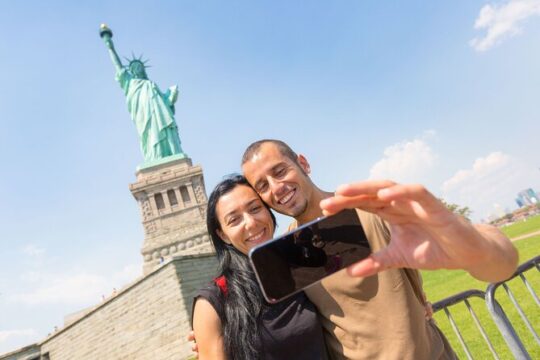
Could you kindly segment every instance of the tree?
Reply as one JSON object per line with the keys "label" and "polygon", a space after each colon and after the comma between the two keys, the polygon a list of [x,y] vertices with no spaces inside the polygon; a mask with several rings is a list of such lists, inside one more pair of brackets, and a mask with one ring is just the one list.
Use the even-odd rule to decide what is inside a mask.
{"label": "tree", "polygon": [[449,210],[458,215],[462,216],[468,220],[469,221],[471,221],[470,217],[472,213],[472,210],[467,206],[461,206],[457,204],[447,202],[443,199],[441,198],[440,200]]}

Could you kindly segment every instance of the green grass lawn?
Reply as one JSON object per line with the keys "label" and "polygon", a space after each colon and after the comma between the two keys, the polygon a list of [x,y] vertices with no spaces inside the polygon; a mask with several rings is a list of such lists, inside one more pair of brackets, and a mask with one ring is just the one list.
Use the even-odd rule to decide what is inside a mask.
{"label": "green grass lawn", "polygon": [[511,225],[500,228],[508,237],[512,238],[529,233],[540,230],[540,215],[536,215],[531,217],[526,220],[521,220]]}
{"label": "green grass lawn", "polygon": [[[487,284],[474,279],[464,271],[455,271],[440,270],[438,271],[423,271],[424,287],[430,301],[434,303],[447,297],[469,289],[486,290]],[[461,303],[451,307],[450,311],[461,332],[474,358],[491,358],[491,354],[475,324],[466,306]],[[529,333],[503,288],[501,286],[496,293],[496,297],[509,318],[532,358],[540,358],[540,349],[533,336]],[[493,344],[500,358],[504,359],[512,357],[502,337],[496,328],[486,308],[485,303],[482,299],[473,298],[470,303]],[[517,278],[510,281],[508,285],[524,311],[537,334],[540,334],[540,312],[539,308],[521,280]],[[540,235],[513,242],[519,251],[520,259],[520,264],[540,254]],[[467,358],[444,312],[440,311],[434,315],[437,323],[449,340],[460,358]],[[540,216],[532,219],[534,223],[539,222],[536,229],[525,222],[509,226],[506,230],[515,236],[535,231],[540,228]],[[540,272],[534,268],[525,273],[527,279],[537,294],[540,295]]]}

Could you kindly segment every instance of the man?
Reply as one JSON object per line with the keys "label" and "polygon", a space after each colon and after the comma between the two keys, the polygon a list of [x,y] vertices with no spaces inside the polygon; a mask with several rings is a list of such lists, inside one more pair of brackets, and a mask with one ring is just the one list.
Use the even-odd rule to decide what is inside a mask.
{"label": "man", "polygon": [[401,185],[387,180],[360,182],[339,187],[335,194],[321,190],[309,179],[310,167],[305,157],[297,154],[285,143],[275,140],[262,140],[252,144],[246,149],[242,161],[242,169],[249,182],[265,202],[280,213],[294,217],[296,222],[292,227],[303,224],[320,216],[333,214],[345,208],[356,209],[374,253],[368,258],[319,282],[305,291],[320,312],[331,357],[335,359],[359,359],[370,358],[393,359],[430,359],[455,357],[444,337],[432,322],[425,319],[425,301],[418,272],[409,269],[464,269],[477,279],[492,282],[503,280],[512,275],[517,265],[517,251],[506,237],[494,227],[485,225],[474,225],[451,212],[425,188],[419,185]]}

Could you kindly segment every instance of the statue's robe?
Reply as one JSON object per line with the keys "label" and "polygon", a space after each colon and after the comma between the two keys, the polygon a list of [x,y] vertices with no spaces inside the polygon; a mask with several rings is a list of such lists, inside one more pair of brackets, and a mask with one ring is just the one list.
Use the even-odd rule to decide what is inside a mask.
{"label": "statue's robe", "polygon": [[127,69],[124,68],[116,73],[116,79],[124,91],[129,112],[135,125],[140,139],[140,143],[145,162],[149,162],[163,158],[167,156],[178,154],[182,154],[181,144],[174,116],[174,102],[176,98],[177,90],[176,86],[169,88],[166,93],[162,93],[156,84],[150,80],[134,78]]}

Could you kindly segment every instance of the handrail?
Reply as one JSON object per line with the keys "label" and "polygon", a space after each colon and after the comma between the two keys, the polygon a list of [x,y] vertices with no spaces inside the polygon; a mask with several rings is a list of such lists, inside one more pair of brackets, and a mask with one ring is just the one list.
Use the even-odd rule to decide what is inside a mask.
{"label": "handrail", "polygon": [[523,273],[535,267],[540,271],[540,256],[536,256],[520,265],[512,276],[504,281],[493,283],[488,285],[485,292],[477,289],[468,290],[454,295],[439,301],[433,304],[433,313],[443,309],[464,350],[467,357],[471,359],[473,358],[448,308],[459,303],[464,302],[468,309],[477,327],[487,344],[494,358],[498,359],[498,356],[468,300],[470,298],[475,297],[483,299],[491,316],[513,355],[517,359],[522,359],[527,360],[531,358],[522,342],[501,306],[495,298],[495,292],[499,287],[503,287],[517,310],[521,318],[538,343],[540,344],[540,338],[530,323],[507,284],[512,279],[519,277],[537,304],[540,306],[540,301],[537,295]]}

